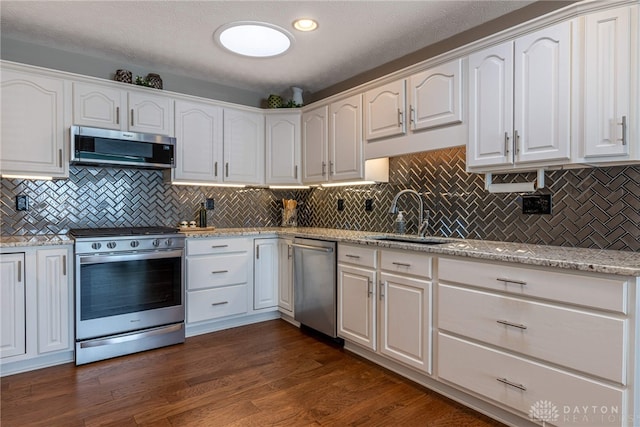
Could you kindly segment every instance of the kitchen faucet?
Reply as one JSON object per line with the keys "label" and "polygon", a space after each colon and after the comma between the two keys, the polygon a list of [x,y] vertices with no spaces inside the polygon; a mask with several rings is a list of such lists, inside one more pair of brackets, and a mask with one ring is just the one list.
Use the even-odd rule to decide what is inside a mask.
{"label": "kitchen faucet", "polygon": [[427,217],[428,218],[424,219],[424,205],[423,200],[421,196],[417,191],[410,189],[406,189],[398,192],[395,196],[392,202],[391,206],[389,210],[389,214],[396,214],[398,210],[397,207],[397,202],[400,196],[404,194],[409,194],[414,195],[417,199],[419,203],[419,225],[418,234],[420,238],[425,237],[428,228],[429,212],[427,212]]}

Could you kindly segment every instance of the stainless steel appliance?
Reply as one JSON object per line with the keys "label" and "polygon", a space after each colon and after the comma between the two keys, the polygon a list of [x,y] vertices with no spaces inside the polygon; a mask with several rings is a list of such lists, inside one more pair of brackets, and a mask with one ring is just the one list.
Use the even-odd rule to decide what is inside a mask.
{"label": "stainless steel appliance", "polygon": [[162,135],[118,131],[114,130],[79,126],[71,126],[71,163],[76,164],[103,165],[163,169],[175,167],[175,138]]}
{"label": "stainless steel appliance", "polygon": [[336,242],[302,238],[296,237],[293,242],[294,260],[294,277],[295,319],[302,324],[333,338],[337,338],[337,311],[336,304],[337,300],[336,271]]}
{"label": "stainless steel appliance", "polygon": [[69,234],[75,238],[75,312],[76,346],[75,357],[77,365],[168,345],[185,342],[184,273],[184,238],[175,228],[159,227],[72,229]]}

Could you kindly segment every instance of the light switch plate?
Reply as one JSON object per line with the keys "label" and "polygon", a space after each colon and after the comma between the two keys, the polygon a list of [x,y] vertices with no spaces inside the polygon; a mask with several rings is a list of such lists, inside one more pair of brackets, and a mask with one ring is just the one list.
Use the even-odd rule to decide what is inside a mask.
{"label": "light switch plate", "polygon": [[26,195],[17,195],[16,198],[16,210],[19,211],[27,211],[29,207],[29,197]]}

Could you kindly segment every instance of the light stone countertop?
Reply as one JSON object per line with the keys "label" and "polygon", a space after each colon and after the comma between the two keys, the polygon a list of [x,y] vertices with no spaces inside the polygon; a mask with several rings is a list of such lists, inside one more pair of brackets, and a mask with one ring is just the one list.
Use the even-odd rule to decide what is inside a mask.
{"label": "light stone countertop", "polygon": [[333,240],[346,243],[362,244],[386,248],[414,250],[439,255],[457,256],[494,261],[500,261],[547,267],[554,267],[572,270],[640,277],[640,252],[591,249],[490,241],[433,237],[427,237],[428,240],[443,241],[447,243],[435,245],[375,240],[376,237],[399,237],[393,234],[335,229],[313,228],[289,228],[271,227],[269,228],[224,228],[209,232],[183,232],[188,238],[275,235],[286,237],[301,237]]}
{"label": "light stone countertop", "polygon": [[[399,237],[395,234],[337,229],[313,228],[252,227],[247,228],[224,228],[200,231],[180,230],[187,238],[200,238],[246,236],[263,236],[300,237],[332,240],[340,242],[375,246],[383,248],[402,249],[425,252],[437,255],[456,256],[495,261],[500,261],[547,267],[554,267],[571,270],[640,277],[640,253],[628,251],[604,250],[490,241],[433,237],[427,236],[427,240],[442,241],[447,243],[432,245],[415,243],[374,240],[378,237]],[[65,245],[74,244],[73,238],[63,235],[33,235],[31,236],[18,236],[0,237],[0,249],[16,247]]]}

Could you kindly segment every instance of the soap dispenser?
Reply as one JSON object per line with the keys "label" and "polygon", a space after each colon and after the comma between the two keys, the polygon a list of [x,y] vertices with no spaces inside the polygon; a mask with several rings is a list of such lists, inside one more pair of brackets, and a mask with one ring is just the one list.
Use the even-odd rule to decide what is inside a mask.
{"label": "soap dispenser", "polygon": [[395,221],[395,230],[397,234],[405,234],[406,225],[402,211],[399,211],[397,217]]}
{"label": "soap dispenser", "polygon": [[207,213],[204,202],[203,204],[202,202],[198,211],[198,219],[199,227],[202,228],[206,228],[207,226]]}

